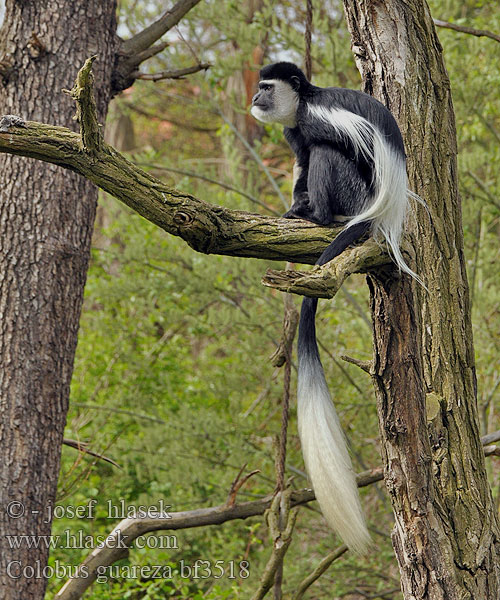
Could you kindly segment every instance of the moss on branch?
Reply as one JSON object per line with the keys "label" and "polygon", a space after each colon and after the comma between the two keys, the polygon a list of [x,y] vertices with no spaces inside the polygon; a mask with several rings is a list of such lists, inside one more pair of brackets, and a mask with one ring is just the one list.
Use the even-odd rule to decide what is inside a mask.
{"label": "moss on branch", "polygon": [[313,264],[327,245],[333,240],[340,228],[330,228],[320,227],[302,220],[292,220],[236,211],[213,205],[195,197],[172,188],[136,166],[112,147],[103,142],[100,149],[91,155],[83,149],[81,136],[66,128],[27,121],[23,127],[10,126],[7,132],[0,133],[0,151],[33,158],[59,165],[82,175],[170,234],[181,237],[197,252],[278,260],[285,260]]}
{"label": "moss on branch", "polygon": [[368,239],[361,245],[347,249],[339,256],[325,265],[316,267],[310,271],[306,272],[288,270],[284,271],[269,269],[261,281],[264,285],[275,288],[281,291],[321,298],[333,298],[347,277],[353,273],[363,273],[373,268],[392,263],[391,259],[385,250],[372,239]]}
{"label": "moss on branch", "polygon": [[103,140],[102,129],[97,119],[97,112],[93,89],[93,82],[92,65],[98,56],[93,56],[88,59],[79,71],[73,89],[66,92],[75,100],[77,107],[76,118],[80,126],[82,149],[93,156],[97,157],[102,149]]}

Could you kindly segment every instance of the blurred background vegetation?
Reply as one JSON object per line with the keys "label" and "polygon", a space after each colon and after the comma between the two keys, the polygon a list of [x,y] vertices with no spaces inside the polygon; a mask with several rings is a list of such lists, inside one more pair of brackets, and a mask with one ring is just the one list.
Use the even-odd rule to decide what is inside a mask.
{"label": "blurred background vegetation", "polygon": [[[196,254],[179,239],[171,237],[106,195],[102,195],[96,224],[66,432],[67,437],[89,442],[92,449],[118,461],[121,470],[64,447],[58,501],[61,505],[86,505],[91,498],[97,500],[96,519],[55,519],[54,534],[106,535],[118,521],[107,518],[107,503],[156,506],[162,499],[175,512],[223,504],[240,467],[260,470],[237,495],[240,501],[262,497],[274,490],[273,438],[280,432],[283,373],[268,360],[281,336],[283,296],[261,286],[260,279],[267,267],[280,265],[254,260]],[[108,140],[141,166],[180,189],[214,204],[271,215],[283,213],[291,193],[292,155],[278,126],[261,126],[247,114],[260,64],[284,59],[303,64],[305,1],[233,0],[203,0],[166,38],[171,45],[145,67],[152,73],[209,61],[211,68],[181,80],[139,81],[114,100],[107,125]],[[473,308],[481,434],[498,429],[500,368],[499,355],[500,118],[500,46],[494,40],[438,29],[452,86],[456,115],[467,264]],[[122,565],[171,565],[172,578],[152,580],[114,577],[91,588],[85,598],[133,599],[174,597],[181,599],[249,598],[254,591],[270,550],[264,519],[255,519],[176,533],[177,549],[134,549]],[[367,291],[363,276],[351,278],[334,301],[321,301],[317,323],[325,370],[358,472],[379,465],[378,428],[374,398],[368,375],[338,358],[344,353],[366,361],[371,357],[371,330]],[[391,546],[392,511],[382,483],[362,490],[362,498],[376,550],[363,560],[345,553],[309,591],[309,598],[400,598],[398,570]],[[339,1],[314,1],[313,82],[323,86],[361,87]],[[283,588],[286,598],[327,553],[339,544],[314,505],[300,510],[294,541],[285,559]],[[433,17],[500,33],[500,13],[495,3],[469,0],[431,0]],[[166,9],[160,0],[120,0],[119,5],[120,36],[127,37],[141,30]],[[223,561],[229,575],[229,562],[250,561],[250,577],[188,580],[177,571],[181,560],[190,565],[196,560]],[[286,474],[297,488],[307,487],[296,428],[294,372]],[[90,550],[53,550],[50,563],[78,564]],[[488,462],[494,496],[499,500],[499,468]],[[52,579],[48,590],[55,593],[63,580]]]}

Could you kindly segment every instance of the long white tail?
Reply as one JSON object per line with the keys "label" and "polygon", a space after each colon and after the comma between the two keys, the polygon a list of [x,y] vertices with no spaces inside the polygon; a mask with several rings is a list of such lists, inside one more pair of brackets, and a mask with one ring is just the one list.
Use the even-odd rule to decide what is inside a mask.
{"label": "long white tail", "polygon": [[337,532],[351,550],[360,553],[365,551],[370,541],[358,494],[357,486],[346,443],[326,382],[316,343],[314,323],[317,300],[312,298],[305,298],[302,305],[299,339],[298,410],[298,426],[304,459],[311,482],[321,509],[330,527]]}
{"label": "long white tail", "polygon": [[[315,321],[317,299],[307,297],[303,299],[299,329],[298,424],[305,464],[320,507],[328,523],[341,537],[350,549],[359,553],[365,552],[370,540],[360,502],[355,478],[343,433],[328,390],[316,342]],[[374,238],[385,240],[397,266],[420,282],[420,278],[408,267],[404,260],[399,246],[410,197],[420,200],[417,196],[408,191],[405,159],[404,154],[391,146],[377,128],[364,118],[344,109],[319,106],[309,106],[309,111],[316,117],[331,125],[336,131],[350,140],[356,152],[373,164],[373,196],[361,213],[350,219],[345,228],[325,251],[316,264],[324,264],[339,254],[355,239],[364,233],[369,225]]]}

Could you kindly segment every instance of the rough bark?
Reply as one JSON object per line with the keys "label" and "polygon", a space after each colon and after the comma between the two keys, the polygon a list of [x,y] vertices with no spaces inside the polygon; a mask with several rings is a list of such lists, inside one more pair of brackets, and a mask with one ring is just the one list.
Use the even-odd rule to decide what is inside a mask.
{"label": "rough bark", "polygon": [[406,599],[470,599],[495,600],[500,597],[498,528],[480,446],[476,400],[476,387],[468,286],[464,264],[460,200],[457,189],[456,136],[449,81],[443,62],[442,53],[427,5],[423,0],[395,0],[388,2],[369,0],[344,0],[353,48],[366,90],[384,102],[397,117],[406,142],[411,186],[427,202],[429,213],[419,207],[411,226],[411,236],[416,252],[416,269],[430,292],[404,278],[400,281],[370,276],[374,330],[374,373],[387,484],[396,517],[393,541],[400,567],[403,593]]}
{"label": "rough bark", "polygon": [[[44,596],[45,578],[32,570],[46,566],[48,552],[46,547],[10,549],[6,535],[49,536],[51,525],[47,509],[54,502],[59,469],[60,451],[66,416],[70,382],[98,191],[89,180],[54,165],[3,154],[0,158],[2,178],[0,194],[0,442],[1,449],[0,468],[0,597],[6,599],[40,599]],[[100,121],[104,123],[108,102],[116,39],[115,1],[87,0],[7,0],[5,18],[0,35],[0,62],[2,66],[0,86],[0,111],[46,122],[55,122],[75,129],[73,100],[60,92],[74,80],[77,71],[87,57],[97,53],[97,110]],[[13,518],[12,510],[18,510],[21,518]],[[12,505],[10,517],[6,507],[13,502],[21,503]]]}

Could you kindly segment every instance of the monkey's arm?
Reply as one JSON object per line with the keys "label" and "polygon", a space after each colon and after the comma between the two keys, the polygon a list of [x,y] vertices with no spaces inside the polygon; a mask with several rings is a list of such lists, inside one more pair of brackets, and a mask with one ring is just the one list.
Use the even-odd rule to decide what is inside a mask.
{"label": "monkey's arm", "polygon": [[284,216],[288,218],[299,216],[296,211],[300,207],[304,207],[308,205],[308,182],[310,153],[298,128],[291,129],[286,127],[284,133],[288,142],[295,154],[296,158],[293,169],[293,207]]}

